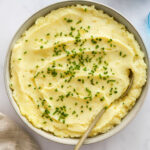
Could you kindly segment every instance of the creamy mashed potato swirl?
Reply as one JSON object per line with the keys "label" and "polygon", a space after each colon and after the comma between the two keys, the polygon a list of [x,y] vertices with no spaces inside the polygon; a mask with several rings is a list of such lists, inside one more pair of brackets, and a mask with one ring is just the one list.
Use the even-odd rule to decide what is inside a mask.
{"label": "creamy mashed potato swirl", "polygon": [[[50,132],[60,137],[79,137],[84,133],[94,117],[104,106],[107,110],[91,133],[91,136],[106,132],[121,122],[121,119],[126,116],[128,112],[133,106],[140,95],[142,88],[146,81],[146,65],[143,60],[144,55],[133,35],[127,31],[124,25],[117,22],[111,17],[105,14],[101,10],[97,10],[93,7],[77,5],[58,9],[53,11],[47,15],[36,20],[35,24],[26,31],[13,47],[10,66],[11,79],[10,77],[10,85],[13,92],[13,96],[20,110],[21,114],[27,118],[34,126],[48,132]],[[134,81],[131,89],[128,95],[116,102],[114,102],[127,88],[129,84],[129,68],[134,72]]]}

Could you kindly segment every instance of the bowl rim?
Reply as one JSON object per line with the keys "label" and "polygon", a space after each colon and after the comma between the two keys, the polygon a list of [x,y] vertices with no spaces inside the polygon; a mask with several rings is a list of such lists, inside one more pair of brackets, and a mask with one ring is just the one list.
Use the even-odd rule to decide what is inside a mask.
{"label": "bowl rim", "polygon": [[[114,135],[120,131],[127,126],[136,115],[139,110],[144,102],[146,94],[147,94],[149,81],[149,63],[148,54],[146,50],[146,48],[142,39],[140,35],[132,24],[124,17],[117,11],[113,9],[109,6],[103,4],[92,0],[72,0],[66,1],[68,0],[63,0],[63,1],[51,4],[41,9],[35,13],[24,22],[17,31],[13,37],[9,45],[5,59],[4,70],[4,77],[5,87],[9,100],[13,107],[16,112],[26,125],[35,132],[39,135],[49,140],[59,143],[71,145],[75,145],[78,141],[78,139],[68,138],[64,138],[58,137],[50,133],[44,131],[35,127],[21,114],[18,106],[12,96],[12,92],[9,86],[10,72],[10,65],[11,51],[13,46],[16,41],[21,35],[22,33],[34,24],[35,20],[41,16],[44,16],[53,10],[67,6],[79,4],[84,5],[90,5],[88,6],[94,5],[96,9],[100,9],[104,11],[104,13],[108,14],[108,15],[113,17],[118,22],[125,25],[129,32],[133,34],[145,55],[145,62],[147,65],[147,81],[144,87],[143,88],[141,95],[136,102],[136,103],[129,113],[128,113],[126,117],[124,117],[121,123],[109,131],[103,134],[98,135],[94,137],[88,138],[85,142],[85,144],[89,144],[98,142],[106,139]],[[133,30],[132,33],[130,30]],[[131,29],[129,30],[130,27]]]}

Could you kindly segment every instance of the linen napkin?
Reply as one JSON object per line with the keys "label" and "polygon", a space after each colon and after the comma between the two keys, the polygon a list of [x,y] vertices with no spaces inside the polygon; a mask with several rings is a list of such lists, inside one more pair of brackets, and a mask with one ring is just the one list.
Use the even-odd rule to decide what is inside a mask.
{"label": "linen napkin", "polygon": [[19,127],[18,126],[18,125],[11,120],[5,115],[1,113],[0,114],[0,150],[39,150],[39,145],[24,131]]}

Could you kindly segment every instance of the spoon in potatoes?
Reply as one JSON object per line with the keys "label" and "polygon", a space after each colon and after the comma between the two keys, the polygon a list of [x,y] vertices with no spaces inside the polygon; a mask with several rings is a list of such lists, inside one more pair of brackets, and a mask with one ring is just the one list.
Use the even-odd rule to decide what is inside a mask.
{"label": "spoon in potatoes", "polygon": [[[96,124],[99,120],[103,114],[106,110],[105,106],[99,113],[98,111],[98,113],[91,123],[86,131],[82,136],[76,145],[74,149],[75,150],[79,150],[80,148],[81,147],[88,136],[93,128],[94,128]],[[116,101],[126,96],[131,88],[133,83],[133,73],[131,69],[129,69],[129,80],[130,78],[129,84],[126,90],[120,97],[115,100]]]}

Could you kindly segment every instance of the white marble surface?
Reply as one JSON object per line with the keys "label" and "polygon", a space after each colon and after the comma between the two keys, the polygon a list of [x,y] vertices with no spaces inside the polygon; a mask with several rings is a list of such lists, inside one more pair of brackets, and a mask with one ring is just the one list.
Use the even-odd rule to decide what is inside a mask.
{"label": "white marble surface", "polygon": [[[40,145],[42,150],[70,150],[74,147],[56,143],[49,141],[38,135],[32,131],[27,127],[25,125],[22,121],[17,115],[10,104],[8,99],[6,93],[4,86],[3,71],[5,57],[9,43],[16,31],[24,21],[34,13],[40,9],[50,4],[60,0],[0,0],[0,59],[0,111],[8,115],[19,124],[23,128],[29,132],[36,140]],[[141,110],[133,121],[122,131],[116,135],[104,141],[95,144],[87,145],[83,146],[82,150],[141,150],[150,150],[150,98],[149,100],[150,94],[150,89],[145,102]],[[150,0],[96,0],[114,8],[126,17],[137,29],[141,35],[147,47],[150,55],[150,29],[149,32],[146,23],[146,18],[150,9]]]}

